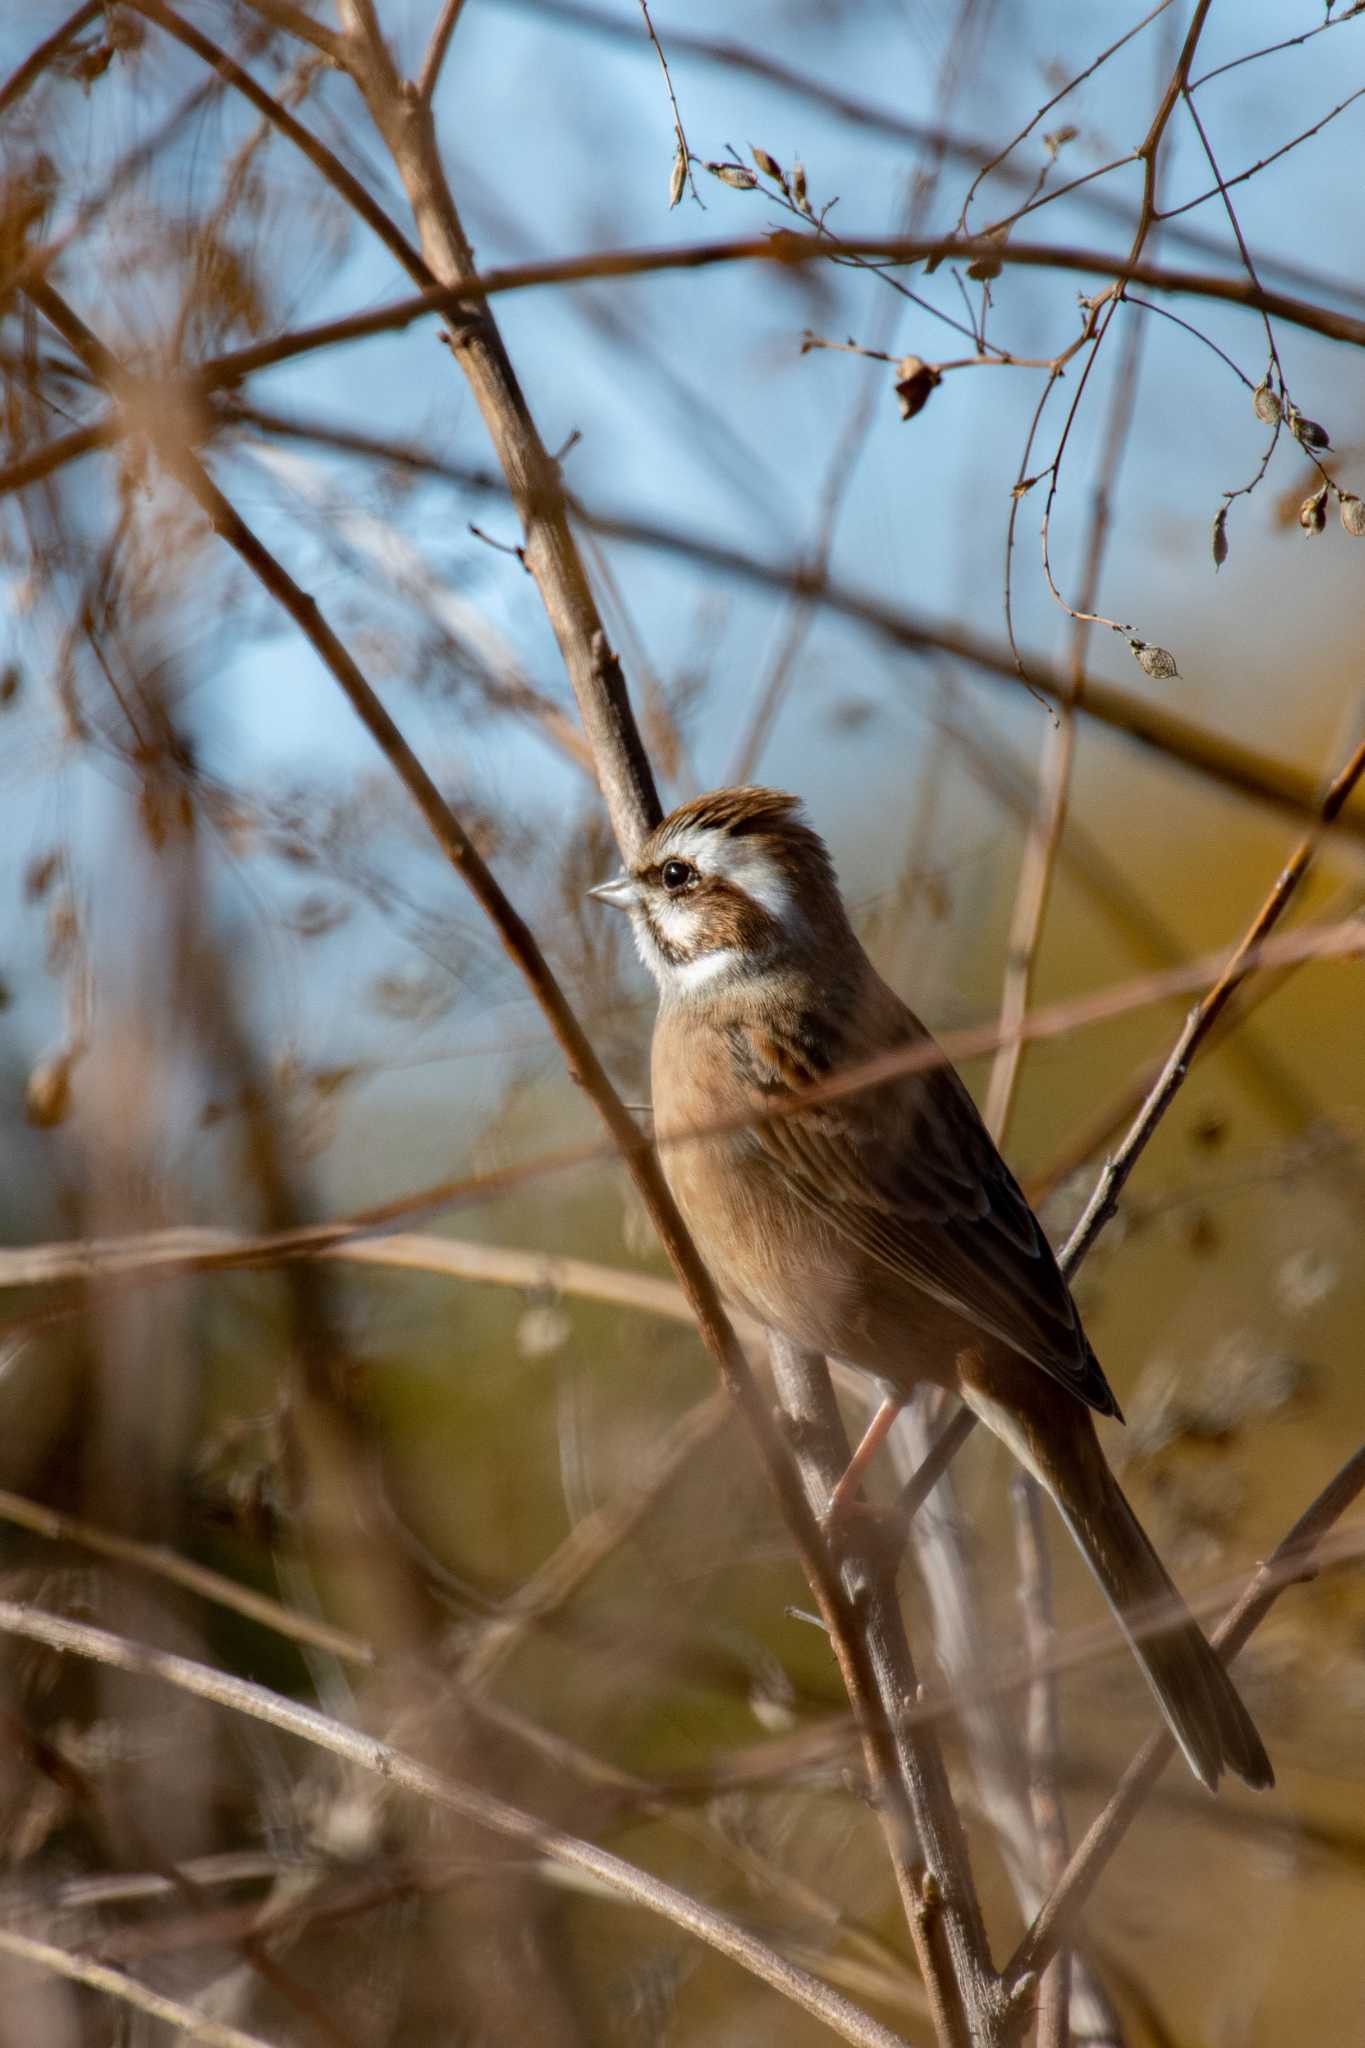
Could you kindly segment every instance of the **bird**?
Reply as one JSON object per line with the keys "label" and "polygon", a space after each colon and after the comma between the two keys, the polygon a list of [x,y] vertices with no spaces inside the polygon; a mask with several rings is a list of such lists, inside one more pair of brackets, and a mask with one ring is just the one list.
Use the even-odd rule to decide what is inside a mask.
{"label": "bird", "polygon": [[[751,786],[718,789],[681,804],[646,836],[626,871],[589,892],[629,916],[637,949],[659,990],[650,1062],[655,1141],[676,1204],[721,1292],[774,1333],[871,1374],[902,1399],[925,1381],[956,1393],[1050,1495],[1132,1647],[1170,1731],[1196,1778],[1213,1791],[1225,1767],[1256,1789],[1275,1782],[1264,1745],[1229,1675],[1187,1609],[1106,1460],[1093,1417],[1123,1418],[1045,1233],[989,1133],[965,1085],[920,1021],[877,972],[851,925],[828,849],[791,793]],[[864,1089],[801,1102],[845,1070],[898,1051],[920,1056],[911,1067]]]}

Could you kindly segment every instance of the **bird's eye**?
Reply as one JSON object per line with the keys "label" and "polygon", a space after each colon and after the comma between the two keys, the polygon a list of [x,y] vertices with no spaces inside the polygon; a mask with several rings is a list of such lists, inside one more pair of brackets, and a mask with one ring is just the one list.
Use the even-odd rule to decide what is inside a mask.
{"label": "bird's eye", "polygon": [[676,894],[686,889],[696,878],[696,869],[688,862],[678,859],[669,859],[663,863],[660,873],[664,888],[671,894]]}

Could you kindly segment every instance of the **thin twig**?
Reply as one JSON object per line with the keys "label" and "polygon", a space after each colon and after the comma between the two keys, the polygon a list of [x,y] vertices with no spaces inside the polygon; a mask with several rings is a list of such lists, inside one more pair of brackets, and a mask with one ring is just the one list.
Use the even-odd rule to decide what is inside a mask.
{"label": "thin twig", "polygon": [[430,38],[416,84],[418,102],[427,105],[431,103],[452,36],[463,10],[464,0],[442,0],[441,11]]}
{"label": "thin twig", "polygon": [[784,269],[831,261],[836,255],[851,255],[899,264],[969,262],[983,257],[1024,269],[1056,269],[1101,278],[1118,276],[1145,289],[1204,298],[1258,312],[1353,346],[1365,346],[1365,317],[1217,273],[1188,271],[1077,247],[1011,240],[1001,244],[985,238],[844,236],[836,245],[817,235],[778,230],[766,237],[711,240],[703,243],[598,251],[469,273],[458,280],[380,306],[242,348],[218,360],[226,380],[326,345],[397,331],[423,317],[444,314],[509,293],[603,280],[616,280],[743,264],[774,264]]}
{"label": "thin twig", "polygon": [[[1144,332],[1142,323],[1130,321],[1114,389],[1105,438],[1098,457],[1088,519],[1086,558],[1079,595],[1079,615],[1073,613],[1067,669],[1067,692],[1043,738],[1036,808],[1021,863],[1007,943],[1005,980],[1001,1005],[1001,1025],[1007,1034],[1028,1009],[1068,809],[1076,738],[1077,706],[1083,701],[1086,685],[1086,620],[1096,600],[1110,532],[1114,491],[1135,404],[1138,366]],[[1022,1065],[1022,1043],[1006,1036],[991,1068],[984,1113],[987,1126],[998,1145],[1005,1145]]]}
{"label": "thin twig", "polygon": [[[1065,1871],[1068,1850],[1066,1819],[1057,1777],[1060,1724],[1056,1682],[1050,1667],[1055,1629],[1052,1602],[1051,1567],[1040,1490],[1027,1474],[1017,1473],[1011,1489],[1020,1567],[1019,1593],[1026,1654],[1038,1673],[1028,1693],[1028,1754],[1030,1791],[1038,1849],[1039,1875],[1048,1893],[1056,1887]],[[1071,1958],[1063,1948],[1052,1958],[1042,1976],[1036,2048],[1066,2048],[1070,2038]]]}
{"label": "thin twig", "polygon": [[216,1604],[237,1613],[286,1638],[365,1666],[375,1662],[374,1649],[352,1634],[294,1610],[185,1557],[163,1545],[144,1544],[0,1488],[0,1519],[54,1541],[75,1544],[180,1586]]}
{"label": "thin twig", "polygon": [[[1193,1009],[1148,1096],[1121,1145],[1107,1163],[1062,1256],[1067,1272],[1078,1264],[1116,1208],[1122,1189],[1186,1076],[1193,1059],[1246,977],[1248,960],[1254,955],[1264,959],[1266,942],[1309,869],[1320,842],[1320,831],[1313,831],[1300,840],[1221,975]],[[1318,812],[1324,827],[1338,815],[1365,771],[1365,745],[1363,741],[1322,795]]]}
{"label": "thin twig", "polygon": [[[1066,681],[1043,657],[1025,651],[1018,662],[1007,647],[961,627],[948,627],[834,579],[814,583],[788,564],[769,562],[705,535],[688,533],[644,516],[620,517],[573,501],[573,515],[601,537],[676,554],[710,573],[735,576],[760,588],[811,597],[825,609],[854,621],[892,646],[921,654],[938,652],[962,661],[991,681],[1063,701]],[[1298,821],[1316,815],[1316,784],[1298,766],[1212,732],[1121,689],[1091,679],[1079,713],[1232,793],[1265,805]],[[118,438],[122,425],[115,414],[24,458],[18,467],[20,482],[29,481]],[[258,351],[236,351],[205,366],[201,374],[213,387],[232,383]],[[499,487],[483,473],[440,464],[439,471],[482,488]],[[1338,818],[1334,830],[1365,841],[1365,819]],[[0,495],[11,474],[0,472]],[[316,339],[328,330],[309,330]]]}
{"label": "thin twig", "polygon": [[[996,151],[996,140],[926,123],[842,91],[828,77],[806,74],[763,51],[728,38],[711,37],[671,26],[668,39],[675,53],[683,53],[733,74],[747,73],[831,111],[837,118],[975,170]],[[585,4],[585,0],[502,0],[502,4],[533,11],[539,21],[557,18],[634,50],[639,40],[625,15]],[[1096,179],[1134,160],[1131,154],[1051,192],[1044,204],[1079,189],[1086,203],[1127,233],[1133,225],[1133,208],[1129,203],[1097,188]],[[1353,289],[1347,279],[1327,279],[1284,255],[1268,260],[1285,280],[1314,293],[1330,287]],[[1202,255],[1216,257],[1222,252],[1216,238],[1195,228],[1177,228],[1175,238]],[[1030,175],[1004,161],[996,174],[1004,181],[1025,186]]]}
{"label": "thin twig", "polygon": [[[165,1240],[112,1240],[87,1246],[17,1248],[3,1253],[0,1274],[5,1285],[38,1284],[67,1277],[91,1281],[112,1279],[144,1268],[221,1269],[324,1254],[374,1263],[389,1262],[382,1246],[351,1245],[361,1233],[385,1233],[401,1221],[463,1205],[485,1204],[553,1175],[615,1160],[617,1145],[589,1140],[485,1172],[424,1186],[344,1219],[241,1240],[221,1232],[169,1233]],[[530,1286],[547,1282],[660,1314],[670,1314],[669,1298],[655,1281],[551,1255],[527,1254],[524,1268],[506,1248],[478,1263],[473,1252],[443,1239],[400,1239],[391,1262]],[[1226,951],[1037,1009],[1019,1027],[1030,1043],[1064,1037],[1081,1028],[1208,987],[1228,961]],[[997,1020],[844,1069],[788,1105],[766,1105],[765,1118],[801,1113],[811,1106],[875,1088],[897,1077],[993,1053],[1001,1037]],[[1242,959],[1241,972],[1330,959],[1347,960],[1365,955],[1365,920],[1353,915],[1329,925],[1306,927],[1262,942]],[[747,1128],[750,1115],[718,1121],[675,1143],[705,1142]]]}
{"label": "thin twig", "polygon": [[89,1957],[79,1955],[11,1928],[0,1928],[0,1951],[23,1963],[102,1993],[147,2016],[175,2029],[180,2038],[206,2048],[272,2048],[272,2044],[259,2037],[207,2016],[157,1992],[132,1977]]}
{"label": "thin twig", "polygon": [[675,134],[675,162],[673,178],[673,205],[680,196],[683,178],[698,204],[702,205],[692,169],[693,155],[688,144],[667,60],[653,23],[646,0],[638,0],[649,39],[659,60],[671,109]]}

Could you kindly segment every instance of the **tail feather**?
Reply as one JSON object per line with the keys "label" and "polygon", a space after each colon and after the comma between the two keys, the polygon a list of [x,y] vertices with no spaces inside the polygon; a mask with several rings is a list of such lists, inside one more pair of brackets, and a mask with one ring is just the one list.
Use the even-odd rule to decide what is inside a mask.
{"label": "tail feather", "polygon": [[1224,1665],[1195,1622],[1109,1468],[1086,1417],[1085,1428],[1070,1439],[1079,1454],[1053,1461],[1040,1473],[1136,1655],[1171,1732],[1196,1777],[1213,1791],[1225,1766],[1256,1790],[1274,1784],[1273,1770],[1260,1737]]}

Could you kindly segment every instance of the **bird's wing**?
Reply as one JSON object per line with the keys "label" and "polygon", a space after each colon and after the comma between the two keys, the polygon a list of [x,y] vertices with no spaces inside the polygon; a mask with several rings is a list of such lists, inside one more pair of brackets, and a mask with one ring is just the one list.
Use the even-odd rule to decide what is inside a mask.
{"label": "bird's wing", "polygon": [[[1043,1231],[953,1068],[945,1063],[795,1114],[780,1114],[755,1124],[752,1140],[796,1195],[863,1253],[1027,1357],[1096,1411],[1117,1416],[1119,1407],[1084,1334],[1074,1302]],[[803,1014],[786,1030],[748,1022],[733,1030],[734,1050],[755,1108],[771,1109],[849,1065],[896,1047],[930,1044],[929,1034],[889,990],[881,988],[873,1017],[832,1034],[818,1011]]]}

